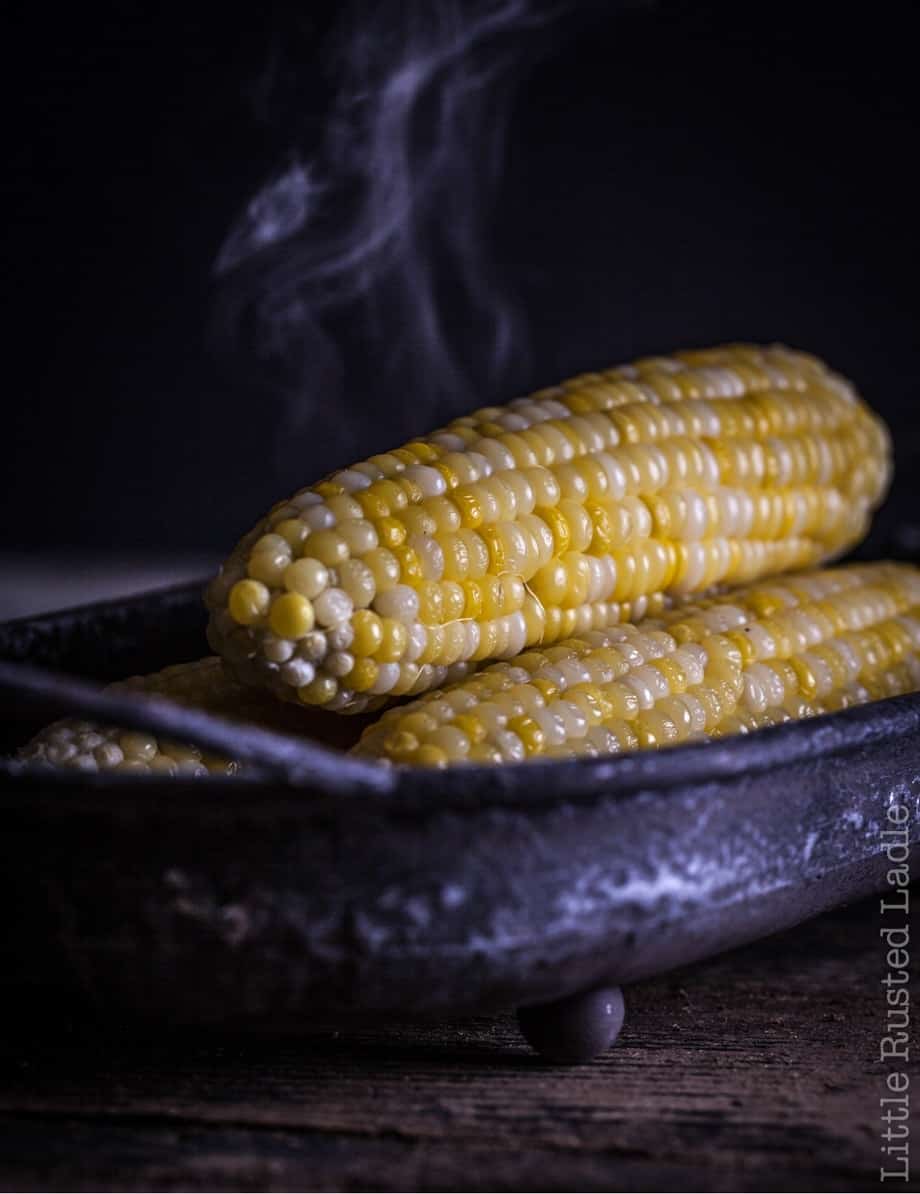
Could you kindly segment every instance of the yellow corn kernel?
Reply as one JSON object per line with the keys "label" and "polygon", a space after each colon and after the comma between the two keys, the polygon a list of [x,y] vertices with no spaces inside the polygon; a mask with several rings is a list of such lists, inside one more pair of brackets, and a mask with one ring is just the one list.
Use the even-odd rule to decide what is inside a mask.
{"label": "yellow corn kernel", "polygon": [[351,670],[347,676],[347,681],[350,688],[357,692],[364,692],[371,688],[378,676],[379,672],[378,664],[370,658],[356,658]]}
{"label": "yellow corn kernel", "polygon": [[406,527],[402,521],[394,517],[387,516],[374,519],[373,525],[377,533],[378,539],[383,546],[392,550],[401,546],[405,543],[407,536]]}
{"label": "yellow corn kernel", "polygon": [[271,595],[266,585],[256,580],[249,579],[237,582],[229,592],[228,606],[231,617],[240,625],[249,626],[261,620],[268,611]]}
{"label": "yellow corn kernel", "polygon": [[420,745],[417,738],[411,733],[404,730],[400,730],[386,738],[386,747],[388,756],[395,762],[409,760],[417,752]]}
{"label": "yellow corn kernel", "polygon": [[535,756],[543,753],[546,743],[546,735],[544,729],[533,716],[523,715],[509,719],[508,730],[519,738],[528,757]]}
{"label": "yellow corn kernel", "polygon": [[392,618],[383,618],[380,623],[381,629],[381,635],[380,644],[374,653],[376,658],[381,662],[393,662],[402,658],[408,645],[408,631],[404,624]]}
{"label": "yellow corn kernel", "polygon": [[298,688],[298,697],[302,703],[310,705],[326,705],[335,697],[338,687],[336,679],[330,675],[317,675],[311,682]]}
{"label": "yellow corn kernel", "polygon": [[415,588],[425,578],[418,555],[413,548],[404,545],[392,548],[393,554],[397,560],[400,570],[400,578],[403,583],[412,584]]}
{"label": "yellow corn kernel", "polygon": [[390,512],[388,504],[375,488],[371,487],[357,494],[357,499],[362,509],[364,518],[372,522],[388,517]]}
{"label": "yellow corn kernel", "polygon": [[415,755],[414,762],[418,765],[424,767],[442,768],[447,766],[450,761],[446,752],[436,745],[426,743],[421,745]]}
{"label": "yellow corn kernel", "polygon": [[298,640],[306,636],[313,628],[315,624],[314,609],[309,599],[296,592],[287,592],[276,598],[271,607],[269,614],[269,624],[272,631],[282,639]]}
{"label": "yellow corn kernel", "polygon": [[482,723],[472,714],[459,714],[454,718],[453,725],[465,734],[471,744],[475,745],[483,740],[486,735],[486,730]]}
{"label": "yellow corn kernel", "polygon": [[358,609],[352,620],[354,635],[350,648],[357,659],[372,655],[380,648],[383,640],[383,630],[380,617],[372,611],[367,609]]}

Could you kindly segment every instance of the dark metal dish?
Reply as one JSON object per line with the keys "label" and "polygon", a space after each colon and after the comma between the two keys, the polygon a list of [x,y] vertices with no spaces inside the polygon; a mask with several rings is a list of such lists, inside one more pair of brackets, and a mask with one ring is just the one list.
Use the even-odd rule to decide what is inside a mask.
{"label": "dark metal dish", "polygon": [[[108,680],[206,654],[198,586],[190,586],[0,626],[0,750],[11,751],[50,717],[76,710],[162,731],[247,758],[258,771],[246,779],[153,779],[32,770],[0,761],[0,892],[6,929],[0,995],[15,1006],[50,997],[177,1022],[310,1025],[374,1013],[442,1015],[545,1003],[558,1038],[593,1042],[567,1051],[574,1058],[598,1048],[597,1034],[579,1032],[578,1018],[606,1016],[616,1032],[614,1004],[566,997],[653,974],[774,931],[884,885],[887,863],[880,836],[891,804],[908,806],[912,850],[920,848],[920,693],[733,739],[617,758],[432,772],[386,770],[321,745],[98,689],[42,670]],[[531,1037],[545,1039],[531,1016],[524,1021]]]}

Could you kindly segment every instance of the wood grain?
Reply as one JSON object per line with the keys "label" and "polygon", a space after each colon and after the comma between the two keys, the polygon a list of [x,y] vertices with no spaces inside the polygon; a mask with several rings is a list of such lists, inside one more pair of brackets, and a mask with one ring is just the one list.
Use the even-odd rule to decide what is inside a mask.
{"label": "wood grain", "polygon": [[543,1065],[522,1042],[512,1017],[450,1025],[384,1025],[354,1033],[281,1039],[204,1036],[166,1031],[149,1035],[66,1020],[9,1026],[0,1048],[0,1184],[4,1189],[639,1190],[856,1190],[877,1188],[879,1163],[878,1104],[884,1072],[876,1057],[884,1019],[876,899],[627,992],[627,1021],[616,1047],[591,1064],[571,1069]]}

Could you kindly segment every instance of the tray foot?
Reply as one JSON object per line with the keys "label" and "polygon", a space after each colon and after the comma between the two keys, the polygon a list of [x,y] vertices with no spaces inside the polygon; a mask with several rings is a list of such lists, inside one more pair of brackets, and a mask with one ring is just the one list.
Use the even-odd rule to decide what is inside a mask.
{"label": "tray foot", "polygon": [[551,1003],[519,1008],[516,1014],[520,1031],[529,1044],[546,1060],[562,1064],[579,1064],[587,1061],[604,1051],[615,1041],[622,1027],[625,1009],[622,991],[616,987],[601,987],[575,994]]}

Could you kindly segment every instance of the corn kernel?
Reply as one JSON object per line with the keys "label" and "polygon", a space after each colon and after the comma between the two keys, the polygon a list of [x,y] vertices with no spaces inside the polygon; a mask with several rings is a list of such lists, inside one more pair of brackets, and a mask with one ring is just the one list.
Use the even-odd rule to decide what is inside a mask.
{"label": "corn kernel", "polygon": [[416,551],[411,547],[404,545],[392,549],[394,556],[398,562],[400,579],[405,583],[416,585],[424,578],[420,560]]}
{"label": "corn kernel", "polygon": [[148,761],[154,757],[158,749],[158,745],[156,739],[150,735],[142,732],[128,731],[120,734],[118,744],[125,758]]}
{"label": "corn kernel", "polygon": [[545,735],[543,730],[534,718],[525,715],[512,718],[508,724],[509,730],[516,734],[523,744],[527,755],[539,754],[545,743]]}
{"label": "corn kernel", "polygon": [[454,718],[453,725],[464,734],[470,743],[474,745],[485,739],[486,731],[480,720],[473,714],[461,713]]}
{"label": "corn kernel", "polygon": [[329,572],[325,565],[315,558],[304,558],[295,561],[289,565],[284,574],[283,581],[285,588],[304,597],[312,600],[319,596],[327,586],[329,582]]}
{"label": "corn kernel", "polygon": [[309,528],[300,518],[288,518],[277,524],[274,529],[276,534],[282,538],[293,551],[299,552],[309,534]]}
{"label": "corn kernel", "polygon": [[376,529],[372,523],[359,517],[351,521],[339,524],[337,529],[345,543],[349,552],[352,557],[361,557],[379,545],[379,540]]}
{"label": "corn kernel", "polygon": [[398,661],[405,654],[408,644],[408,631],[403,623],[393,618],[382,618],[381,623],[381,642],[375,653],[375,657],[382,662],[391,662]]}
{"label": "corn kernel", "polygon": [[336,530],[319,530],[312,533],[306,541],[303,549],[305,554],[318,560],[328,567],[339,565],[349,558],[349,553],[346,541]]}
{"label": "corn kernel", "polygon": [[229,611],[234,620],[241,625],[248,626],[262,619],[268,611],[270,600],[270,590],[262,583],[256,580],[249,579],[237,582],[229,592]]}
{"label": "corn kernel", "polygon": [[354,633],[352,647],[354,654],[358,657],[373,655],[379,648],[383,640],[383,633],[381,621],[378,615],[369,609],[360,609],[355,612],[352,622]]}
{"label": "corn kernel", "polygon": [[291,561],[290,552],[277,552],[263,551],[252,555],[247,565],[247,572],[250,578],[261,582],[271,588],[276,588],[280,586],[285,572]]}
{"label": "corn kernel", "polygon": [[378,665],[371,659],[364,657],[355,660],[353,667],[348,676],[348,685],[357,692],[366,692],[373,686],[378,676]]}
{"label": "corn kernel", "polygon": [[449,760],[445,751],[439,747],[431,744],[426,743],[420,747],[415,756],[414,762],[419,766],[426,767],[442,768],[447,766]]}
{"label": "corn kernel", "polygon": [[464,757],[469,753],[470,741],[460,728],[453,724],[441,727],[430,734],[425,745],[437,748],[443,751],[449,761],[455,761]]}
{"label": "corn kernel", "polygon": [[373,574],[364,562],[359,559],[348,559],[338,567],[339,586],[349,597],[356,608],[360,609],[369,606],[374,599],[376,592],[376,585]]}
{"label": "corn kernel", "polygon": [[283,639],[296,640],[303,638],[313,629],[315,622],[314,608],[310,601],[299,593],[288,592],[276,598],[272,604],[269,614],[269,624],[274,634]]}
{"label": "corn kernel", "polygon": [[354,608],[353,600],[349,594],[340,588],[326,588],[315,601],[313,605],[316,621],[325,628],[332,628],[346,622],[351,618]]}
{"label": "corn kernel", "polygon": [[388,737],[385,741],[385,746],[388,757],[395,762],[411,761],[412,756],[417,752],[419,745],[418,739],[411,733],[401,729]]}
{"label": "corn kernel", "polygon": [[300,701],[310,705],[322,705],[327,704],[334,698],[339,686],[333,677],[326,675],[317,676],[313,681],[297,690]]}

